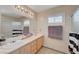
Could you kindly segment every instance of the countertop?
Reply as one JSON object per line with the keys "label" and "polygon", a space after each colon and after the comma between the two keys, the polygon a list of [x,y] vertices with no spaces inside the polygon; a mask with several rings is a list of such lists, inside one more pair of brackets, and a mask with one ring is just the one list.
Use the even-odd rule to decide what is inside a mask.
{"label": "countertop", "polygon": [[7,54],[12,52],[13,51],[14,51],[19,48],[25,45],[26,45],[31,42],[44,35],[42,34],[36,34],[38,35],[33,35],[30,37],[26,38],[22,40],[18,40],[14,43],[9,43],[5,45],[1,46],[0,47],[0,54]]}

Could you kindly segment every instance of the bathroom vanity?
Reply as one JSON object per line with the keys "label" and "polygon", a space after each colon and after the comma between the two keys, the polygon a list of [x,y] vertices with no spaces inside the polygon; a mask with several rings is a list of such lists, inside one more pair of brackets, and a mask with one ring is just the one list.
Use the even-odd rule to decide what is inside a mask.
{"label": "bathroom vanity", "polygon": [[10,44],[12,43],[2,46],[2,48],[0,45],[0,53],[3,54],[34,54],[38,52],[43,45],[44,39],[44,38],[43,34],[36,34],[38,35],[33,35],[30,37],[26,38],[22,40],[18,40],[14,43]]}

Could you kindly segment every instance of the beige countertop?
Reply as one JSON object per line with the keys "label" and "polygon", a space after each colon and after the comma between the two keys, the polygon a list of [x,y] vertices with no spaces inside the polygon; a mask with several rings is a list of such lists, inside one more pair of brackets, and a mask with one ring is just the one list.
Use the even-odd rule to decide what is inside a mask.
{"label": "beige countertop", "polygon": [[[19,48],[25,45],[26,45],[31,42],[44,35],[42,34],[36,34],[38,35],[33,35],[30,37],[26,38],[22,40],[18,40],[14,43],[9,43],[5,45],[1,46],[0,47],[0,54],[7,54],[13,51],[14,51]],[[17,39],[17,38],[16,37],[16,39]]]}

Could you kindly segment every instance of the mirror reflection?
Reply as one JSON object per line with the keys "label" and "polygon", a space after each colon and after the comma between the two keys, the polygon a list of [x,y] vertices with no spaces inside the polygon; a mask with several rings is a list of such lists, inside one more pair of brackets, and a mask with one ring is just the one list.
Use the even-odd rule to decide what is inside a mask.
{"label": "mirror reflection", "polygon": [[[12,9],[12,6],[8,6],[8,5],[5,6],[5,5],[4,6],[0,6],[0,39],[1,41],[5,41],[6,40],[8,42],[12,40],[12,41],[15,41],[17,37],[17,41],[18,39],[24,39],[24,38],[27,38],[33,35],[35,31],[34,31],[34,22],[32,18],[29,18],[29,17],[24,16],[21,12],[18,12],[14,8]],[[5,8],[5,7],[7,7]],[[12,9],[12,10],[11,9]],[[4,39],[4,40],[3,39]],[[9,40],[9,41],[8,40]]]}

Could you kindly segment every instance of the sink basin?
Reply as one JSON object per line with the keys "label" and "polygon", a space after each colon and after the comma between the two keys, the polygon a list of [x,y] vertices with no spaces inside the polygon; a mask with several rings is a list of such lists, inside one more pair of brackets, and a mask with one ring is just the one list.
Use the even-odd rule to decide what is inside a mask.
{"label": "sink basin", "polygon": [[9,44],[15,43],[17,41],[12,41],[10,42],[0,42],[0,46],[3,46]]}
{"label": "sink basin", "polygon": [[27,36],[22,35],[20,36],[9,38],[7,38],[6,41],[2,42],[1,41],[0,48],[2,46],[15,44],[18,42],[19,44],[19,42],[23,42],[23,39],[27,38]]}
{"label": "sink basin", "polygon": [[7,41],[1,42],[0,41],[0,46],[4,46],[5,45],[10,44],[10,45],[17,42],[17,41],[21,41],[22,40],[17,37],[13,37],[15,38],[9,38],[5,40]]}
{"label": "sink basin", "polygon": [[17,45],[21,43],[22,41],[23,40],[19,40],[15,41],[7,42],[2,43],[2,45],[0,46],[1,50],[3,47],[4,49],[14,47],[14,45]]}

